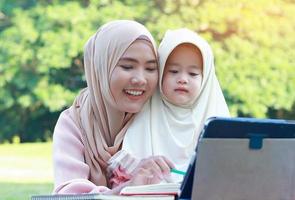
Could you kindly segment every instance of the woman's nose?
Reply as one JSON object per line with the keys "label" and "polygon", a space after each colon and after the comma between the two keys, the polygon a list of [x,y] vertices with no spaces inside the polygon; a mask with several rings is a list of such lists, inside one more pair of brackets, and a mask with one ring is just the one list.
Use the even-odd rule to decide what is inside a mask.
{"label": "woman's nose", "polygon": [[142,72],[141,72],[134,74],[132,78],[131,79],[131,83],[135,85],[142,85],[146,84],[146,78]]}

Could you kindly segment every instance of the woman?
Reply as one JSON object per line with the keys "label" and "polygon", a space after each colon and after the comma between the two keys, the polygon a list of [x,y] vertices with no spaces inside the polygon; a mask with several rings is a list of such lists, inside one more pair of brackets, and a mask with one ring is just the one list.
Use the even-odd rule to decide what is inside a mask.
{"label": "woman", "polygon": [[[85,72],[87,84],[87,88],[81,91],[72,106],[68,109],[62,112],[55,127],[53,139],[54,179],[55,184],[53,193],[104,193],[117,194],[125,185],[134,185],[158,182],[161,177],[154,178],[155,173],[167,173],[172,165],[169,161],[162,157],[152,157],[141,162],[127,182],[116,188],[112,189],[107,188],[110,184],[107,175],[107,162],[121,147],[122,141],[125,133],[136,113],[140,111],[145,103],[152,95],[156,87],[158,79],[158,70],[155,44],[151,35],[145,27],[137,22],[126,20],[118,20],[103,25],[88,41],[85,46],[84,59]],[[158,168],[157,172],[149,170],[150,163],[156,164]]]}

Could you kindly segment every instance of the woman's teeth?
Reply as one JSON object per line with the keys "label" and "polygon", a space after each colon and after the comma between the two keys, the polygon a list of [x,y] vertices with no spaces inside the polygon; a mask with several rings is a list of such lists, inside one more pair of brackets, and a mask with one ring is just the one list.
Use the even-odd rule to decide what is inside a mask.
{"label": "woman's teeth", "polygon": [[143,91],[139,91],[129,90],[125,90],[126,93],[130,95],[139,96],[143,94]]}

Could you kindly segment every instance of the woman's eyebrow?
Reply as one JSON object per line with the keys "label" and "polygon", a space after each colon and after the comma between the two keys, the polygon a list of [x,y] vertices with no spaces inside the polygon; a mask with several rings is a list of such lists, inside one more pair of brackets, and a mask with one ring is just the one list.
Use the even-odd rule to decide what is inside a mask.
{"label": "woman's eyebrow", "polygon": [[138,63],[138,60],[135,59],[130,57],[122,57],[118,60],[121,61],[126,61]]}
{"label": "woman's eyebrow", "polygon": [[157,63],[157,60],[153,59],[154,60],[149,60],[145,63],[149,64],[153,64]]}
{"label": "woman's eyebrow", "polygon": [[[136,63],[140,63],[139,62],[138,60],[131,57],[122,57],[118,60],[121,61],[127,61]],[[149,64],[152,64],[157,63],[157,60],[155,59],[151,59],[153,60],[149,60],[145,63]]]}

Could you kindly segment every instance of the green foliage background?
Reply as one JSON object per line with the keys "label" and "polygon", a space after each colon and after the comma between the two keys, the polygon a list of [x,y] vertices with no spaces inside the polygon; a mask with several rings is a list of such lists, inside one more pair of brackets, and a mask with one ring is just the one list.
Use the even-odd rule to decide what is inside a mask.
{"label": "green foliage background", "polygon": [[11,141],[14,136],[19,136],[22,142],[41,140],[48,140],[51,136],[55,124],[59,114],[62,110],[71,104],[75,96],[81,88],[85,87],[85,81],[83,75],[83,45],[99,26],[113,19],[133,19],[145,24],[159,42],[167,29],[186,27],[199,33],[208,40],[214,51],[217,74],[223,90],[232,115],[265,118],[278,118],[295,119],[295,21],[293,15],[295,11],[295,0],[257,0],[253,1],[243,0],[136,0],[83,0],[79,1],[47,0],[1,0],[0,6],[0,142]]}

